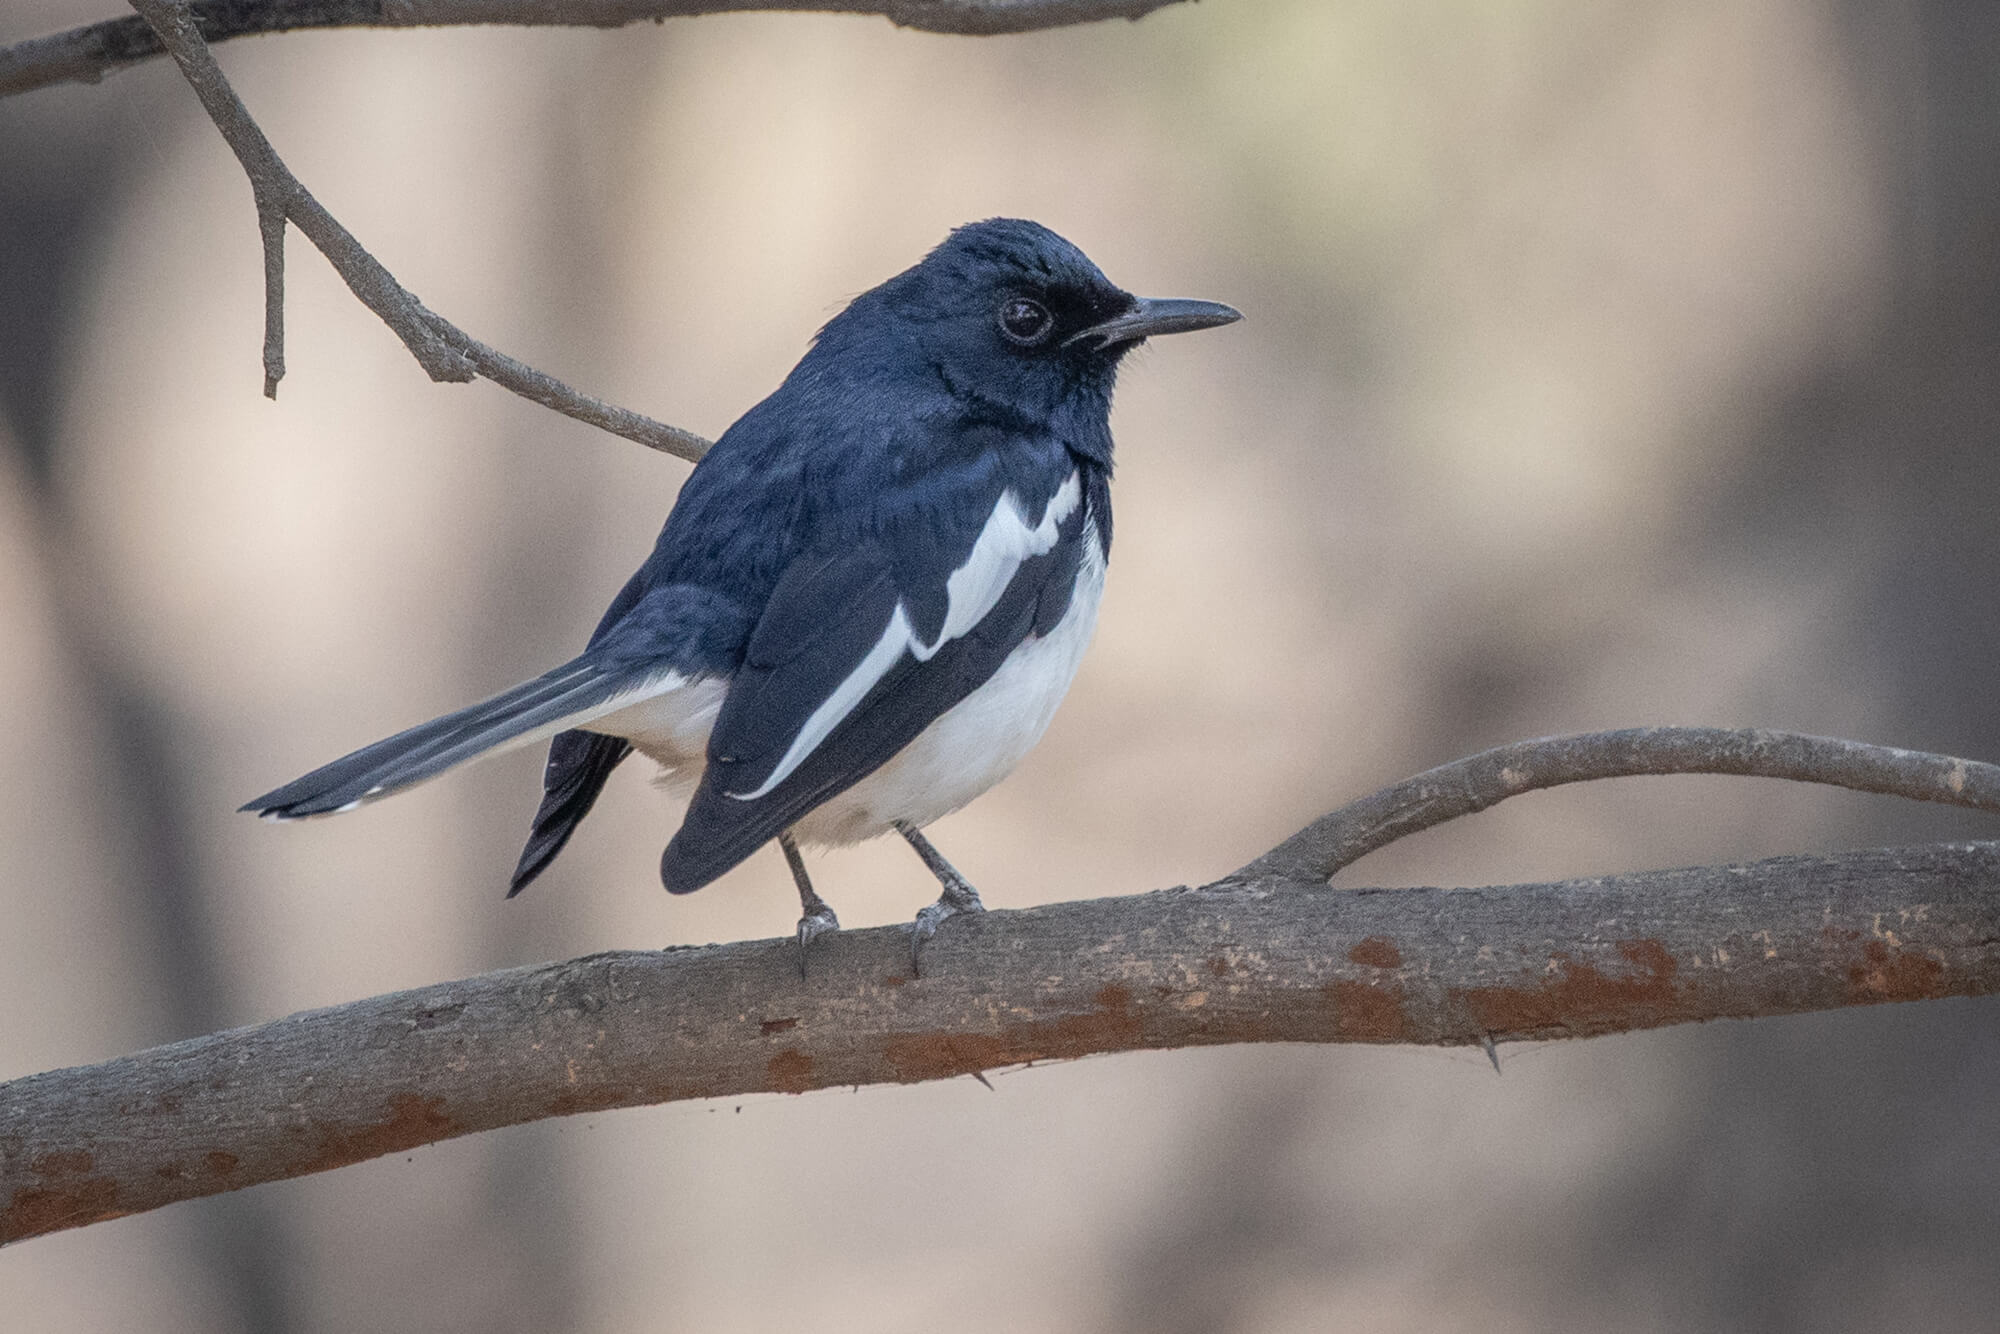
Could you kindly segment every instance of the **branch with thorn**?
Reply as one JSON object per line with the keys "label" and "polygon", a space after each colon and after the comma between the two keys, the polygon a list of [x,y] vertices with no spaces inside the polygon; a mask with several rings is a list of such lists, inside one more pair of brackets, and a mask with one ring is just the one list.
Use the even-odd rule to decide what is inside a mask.
{"label": "branch with thorn", "polygon": [[1783,1015],[1865,1004],[2000,994],[2000,842],[1942,844],[1513,886],[1329,890],[1325,877],[1367,851],[1535,788],[1619,776],[1708,773],[1780,777],[2000,812],[2000,766],[1785,732],[1658,728],[1531,741],[1460,760],[1345,806],[1230,876],[1206,886],[954,918],[927,947],[925,975],[910,976],[907,927],[841,932],[817,944],[811,977],[800,978],[791,939],[599,955],[442,983],[0,1084],[0,1244],[251,1185],[318,1172],[461,1135],[552,1117],[677,1100],[941,1079],[1100,1053],[1248,1042],[1397,1043],[1481,1048],[1498,1067],[1500,1042],[1592,1036],[1721,1018]]}

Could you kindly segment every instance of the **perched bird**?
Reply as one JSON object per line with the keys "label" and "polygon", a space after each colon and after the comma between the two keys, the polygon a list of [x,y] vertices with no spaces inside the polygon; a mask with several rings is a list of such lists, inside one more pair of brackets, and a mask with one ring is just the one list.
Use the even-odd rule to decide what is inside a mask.
{"label": "perched bird", "polygon": [[1110,400],[1120,358],[1148,336],[1209,328],[1241,318],[1215,302],[1138,299],[1114,285],[1076,247],[1034,222],[999,218],[960,227],[918,264],[858,297],[828,323],[780,388],[739,418],[692,470],[649,557],[613,600],[580,657],[524,684],[361,749],[249,802],[243,809],[280,821],[344,811],[428,779],[468,759],[551,737],[542,802],[508,892],[518,893],[550,864],[588,812],[613,769],[635,749],[661,765],[666,783],[692,799],[660,862],[663,885],[676,895],[700,889],[775,838],[801,895],[800,950],[839,922],[808,880],[799,844],[839,845],[898,831],[942,883],[942,897],[916,918],[913,951],[953,914],[981,910],[979,896],[920,832],[1000,781],[1041,737],[1072,680],[1095,624],[1112,530]]}

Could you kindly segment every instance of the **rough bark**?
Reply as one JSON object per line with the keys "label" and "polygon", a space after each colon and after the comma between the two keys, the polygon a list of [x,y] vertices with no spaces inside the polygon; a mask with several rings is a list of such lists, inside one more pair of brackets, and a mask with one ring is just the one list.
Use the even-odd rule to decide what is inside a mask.
{"label": "rough bark", "polygon": [[810,976],[801,981],[790,940],[599,955],[388,995],[0,1085],[0,1242],[13,1241],[256,1183],[318,1172],[442,1139],[542,1118],[681,1099],[941,1079],[1007,1066],[1110,1052],[1243,1042],[1386,1042],[1445,1045],[1588,1036],[1674,1024],[2000,992],[2000,843],[1925,846],[1509,887],[1338,891],[1276,876],[953,920],[926,949],[924,976],[911,978],[905,929],[845,932],[815,943]]}

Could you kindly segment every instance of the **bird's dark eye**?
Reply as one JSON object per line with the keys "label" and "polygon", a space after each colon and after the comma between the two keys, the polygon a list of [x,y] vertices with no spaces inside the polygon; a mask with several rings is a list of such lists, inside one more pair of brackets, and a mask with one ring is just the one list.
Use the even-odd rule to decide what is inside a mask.
{"label": "bird's dark eye", "polygon": [[1053,328],[1054,322],[1050,312],[1040,303],[1024,297],[1015,297],[1006,301],[1000,309],[999,320],[1002,332],[1009,340],[1024,346],[1036,344],[1046,338]]}

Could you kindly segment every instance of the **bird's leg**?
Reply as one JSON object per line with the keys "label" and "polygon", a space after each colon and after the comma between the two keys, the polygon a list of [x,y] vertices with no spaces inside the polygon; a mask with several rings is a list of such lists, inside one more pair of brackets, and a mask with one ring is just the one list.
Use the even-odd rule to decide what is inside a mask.
{"label": "bird's leg", "polygon": [[913,925],[912,948],[912,972],[919,972],[922,946],[934,934],[941,923],[954,915],[986,911],[977,891],[935,848],[915,826],[899,821],[895,826],[943,886],[940,898],[918,914]]}
{"label": "bird's leg", "polygon": [[806,976],[808,948],[813,939],[822,934],[840,929],[834,910],[814,891],[796,843],[788,830],[779,834],[777,840],[784,854],[799,893],[802,911],[797,927],[799,971],[802,979]]}

